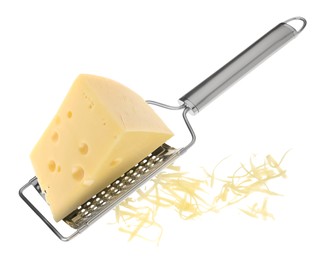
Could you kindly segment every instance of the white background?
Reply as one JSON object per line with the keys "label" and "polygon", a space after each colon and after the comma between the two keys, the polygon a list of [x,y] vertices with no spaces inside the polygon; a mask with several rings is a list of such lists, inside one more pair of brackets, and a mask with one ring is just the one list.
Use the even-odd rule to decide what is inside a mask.
{"label": "white background", "polygon": [[[321,0],[220,1],[18,1],[0,1],[0,116],[1,120],[0,155],[2,183],[1,188],[1,242],[0,258],[54,259],[90,258],[97,259],[165,259],[177,257],[181,259],[281,259],[299,257],[306,259],[324,259],[325,253],[323,249],[325,228],[324,199],[324,163],[325,131],[324,122],[324,14]],[[137,92],[145,99],[152,99],[173,105],[184,94],[277,24],[297,15],[306,17],[308,24],[304,32],[232,88],[199,114],[190,118],[198,137],[197,143],[178,163],[184,167],[195,170],[202,166],[214,165],[225,156],[231,155],[234,170],[240,161],[248,161],[250,154],[265,155],[270,152],[278,159],[287,149],[292,149],[285,161],[288,177],[281,191],[286,195],[272,202],[276,220],[265,221],[252,219],[235,211],[206,216],[195,221],[185,223],[172,218],[164,222],[165,232],[160,246],[139,240],[130,243],[112,227],[108,225],[106,217],[74,240],[67,243],[60,242],[18,197],[18,189],[34,175],[29,159],[29,153],[53,116],[76,76],[81,73],[96,74],[117,80]]]}

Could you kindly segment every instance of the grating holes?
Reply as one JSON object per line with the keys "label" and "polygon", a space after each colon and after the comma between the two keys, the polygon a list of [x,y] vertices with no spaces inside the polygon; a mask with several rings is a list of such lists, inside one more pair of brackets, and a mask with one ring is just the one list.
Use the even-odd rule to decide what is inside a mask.
{"label": "grating holes", "polygon": [[82,213],[85,212],[85,211],[84,207],[81,211]]}
{"label": "grating holes", "polygon": [[96,200],[97,202],[101,199],[97,197]]}
{"label": "grating holes", "polygon": [[80,210],[82,207],[80,206],[76,209]]}
{"label": "grating holes", "polygon": [[86,204],[88,206],[92,203],[88,201]]}
{"label": "grating holes", "polygon": [[[134,167],[118,179],[119,181],[107,186],[106,188],[96,195],[89,201],[93,204],[89,207],[85,206],[87,202],[82,205],[81,210],[83,206],[87,211],[88,209],[88,214],[82,214],[79,210],[80,219],[74,219],[70,220],[76,225],[74,226],[80,227],[86,223],[97,215],[95,212],[101,212],[106,209],[110,204],[112,202],[121,197],[125,190],[125,187],[128,188],[128,186],[133,186],[144,178],[145,178],[147,172],[150,172],[152,167],[159,163],[159,161],[164,161],[169,155],[164,154],[160,154],[155,153],[153,156],[145,158],[142,162],[137,165],[138,167]],[[95,201],[97,197],[99,200]],[[88,217],[89,213],[92,215]],[[57,164],[56,168],[59,166]]]}

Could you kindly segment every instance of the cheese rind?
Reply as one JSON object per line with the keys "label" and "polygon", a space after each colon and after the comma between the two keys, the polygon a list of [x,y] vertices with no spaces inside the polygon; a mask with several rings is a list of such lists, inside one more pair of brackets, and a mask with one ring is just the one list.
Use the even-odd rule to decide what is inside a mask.
{"label": "cheese rind", "polygon": [[83,203],[111,183],[153,151],[172,136],[172,133],[162,121],[141,97],[117,82],[101,77],[89,75],[80,75],[75,81],[54,118],[34,148],[31,154],[31,160],[39,183],[46,197],[46,201],[50,206],[55,221],[61,220]]}

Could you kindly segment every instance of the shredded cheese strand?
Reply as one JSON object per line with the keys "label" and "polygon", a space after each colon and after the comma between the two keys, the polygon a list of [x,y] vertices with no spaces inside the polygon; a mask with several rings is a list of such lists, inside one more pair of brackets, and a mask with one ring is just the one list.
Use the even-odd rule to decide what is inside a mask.
{"label": "shredded cheese strand", "polygon": [[[288,152],[286,152],[278,163],[271,155],[267,155],[263,163],[259,165],[255,164],[252,157],[249,161],[249,167],[240,162],[240,167],[231,175],[224,179],[216,176],[216,171],[218,167],[227,157],[222,160],[215,166],[211,172],[202,167],[204,177],[198,178],[192,178],[188,172],[182,171],[180,166],[173,165],[169,165],[166,170],[158,175],[150,181],[150,187],[137,190],[137,198],[128,198],[115,208],[115,217],[116,221],[120,226],[119,230],[129,235],[129,241],[137,237],[152,241],[159,243],[163,231],[162,227],[157,221],[158,212],[162,209],[173,208],[177,213],[181,219],[187,220],[199,217],[203,214],[211,211],[218,212],[226,207],[236,204],[243,200],[252,194],[263,194],[267,196],[281,195],[276,192],[270,190],[267,184],[270,180],[281,177],[286,178],[286,171],[282,169],[281,165]],[[265,219],[274,217],[267,209],[267,198],[264,198],[263,204],[260,208],[257,203],[247,209],[240,209],[245,215],[255,218],[261,218]],[[142,233],[145,228],[152,228],[154,227],[158,229],[158,234],[155,239],[149,239],[147,235]],[[212,196],[207,191],[216,190],[220,190],[217,194]]]}

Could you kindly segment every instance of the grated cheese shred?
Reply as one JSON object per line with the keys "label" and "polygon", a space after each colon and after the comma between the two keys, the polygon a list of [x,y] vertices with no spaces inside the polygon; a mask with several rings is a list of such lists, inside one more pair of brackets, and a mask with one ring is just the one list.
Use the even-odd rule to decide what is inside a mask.
{"label": "grated cheese shred", "polygon": [[[176,165],[169,165],[166,170],[158,175],[150,181],[149,185],[144,188],[137,190],[135,197],[128,198],[115,208],[115,216],[116,222],[120,225],[119,230],[129,235],[129,241],[136,237],[159,242],[162,236],[163,230],[157,219],[158,213],[163,209],[174,209],[181,219],[188,220],[196,218],[210,211],[218,212],[224,208],[238,203],[253,194],[261,194],[265,196],[281,195],[270,190],[267,184],[272,180],[281,177],[286,179],[286,171],[282,169],[281,164],[287,153],[285,153],[278,163],[271,155],[267,155],[262,164],[256,165],[251,157],[249,161],[249,167],[241,163],[239,168],[231,175],[224,178],[217,177],[216,171],[218,167],[226,158],[220,161],[211,172],[202,167],[203,177],[198,178],[190,177],[189,173],[181,170],[181,167]],[[266,196],[261,206],[256,202],[251,206],[239,210],[248,216],[255,218],[261,218],[265,220],[269,218],[275,219],[273,215],[269,213],[267,207],[268,200]],[[156,229],[155,236],[152,238],[148,229]]]}

